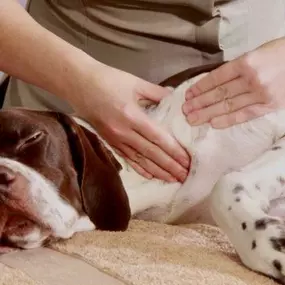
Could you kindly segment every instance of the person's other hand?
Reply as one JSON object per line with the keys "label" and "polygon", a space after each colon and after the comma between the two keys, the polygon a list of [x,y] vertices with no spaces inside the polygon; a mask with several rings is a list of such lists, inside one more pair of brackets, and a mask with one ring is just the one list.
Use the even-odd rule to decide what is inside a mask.
{"label": "person's other hand", "polygon": [[208,74],[191,87],[186,93],[186,100],[182,109],[190,125],[199,125],[208,122],[215,128],[224,128],[250,120],[280,108],[285,107],[285,39],[283,38],[268,43],[232,61],[225,64]]}
{"label": "person's other hand", "polygon": [[170,93],[167,89],[150,83],[125,72],[106,66],[102,65],[95,74],[91,76],[90,80],[84,83],[83,88],[80,92],[82,99],[81,103],[74,106],[77,113],[89,121],[96,129],[101,136],[122,156],[133,166],[135,170],[145,177],[150,178],[154,177],[171,182],[178,181],[184,181],[187,175],[190,162],[190,158],[186,152],[176,140],[168,133],[147,117],[140,107],[140,103],[147,101],[158,102],[165,96]]}

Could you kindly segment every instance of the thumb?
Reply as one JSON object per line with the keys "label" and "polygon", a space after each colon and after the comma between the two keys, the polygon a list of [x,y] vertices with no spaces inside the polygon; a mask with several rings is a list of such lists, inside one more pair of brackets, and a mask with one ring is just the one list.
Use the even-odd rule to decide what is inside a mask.
{"label": "thumb", "polygon": [[139,97],[139,99],[143,99],[149,101],[155,102],[157,103],[161,101],[164,97],[169,95],[171,92],[172,91],[168,88],[164,87],[144,81],[138,93]]}

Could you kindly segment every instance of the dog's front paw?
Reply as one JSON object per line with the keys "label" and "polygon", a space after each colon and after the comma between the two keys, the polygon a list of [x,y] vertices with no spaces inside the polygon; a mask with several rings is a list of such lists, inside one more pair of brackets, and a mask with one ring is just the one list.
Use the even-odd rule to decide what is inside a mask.
{"label": "dog's front paw", "polygon": [[285,284],[285,224],[281,219],[269,216],[264,216],[264,217],[256,220],[251,223],[243,222],[241,225],[243,233],[243,238],[244,246],[239,248],[239,254],[243,262],[250,268],[254,270],[276,278],[283,284]]}
{"label": "dog's front paw", "polygon": [[244,181],[236,174],[231,174],[227,179],[217,183],[216,187],[212,195],[211,212],[217,224],[227,235],[235,248],[243,263],[249,268],[253,270],[275,278],[285,285],[285,224],[283,219],[272,215],[268,214],[269,206],[268,200],[265,199],[264,194],[255,182],[251,185],[242,184],[238,181]]}

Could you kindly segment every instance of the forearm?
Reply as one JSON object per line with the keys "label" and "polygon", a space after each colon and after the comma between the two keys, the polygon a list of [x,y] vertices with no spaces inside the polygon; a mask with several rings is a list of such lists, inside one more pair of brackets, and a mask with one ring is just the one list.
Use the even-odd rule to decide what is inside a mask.
{"label": "forearm", "polygon": [[83,75],[92,69],[87,68],[92,65],[93,72],[96,72],[96,65],[102,65],[90,58],[87,54],[72,46],[42,27],[30,17],[26,11],[14,0],[0,0],[0,70],[44,89],[75,104],[78,98],[74,98],[77,92],[69,92],[84,84],[83,80],[88,80],[88,75],[85,79]]}

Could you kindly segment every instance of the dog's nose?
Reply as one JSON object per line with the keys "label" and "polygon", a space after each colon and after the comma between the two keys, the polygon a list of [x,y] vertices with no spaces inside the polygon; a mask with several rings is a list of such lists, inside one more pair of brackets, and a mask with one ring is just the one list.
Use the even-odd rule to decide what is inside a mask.
{"label": "dog's nose", "polygon": [[10,169],[4,166],[0,166],[0,189],[1,189],[5,190],[15,179],[15,173]]}

